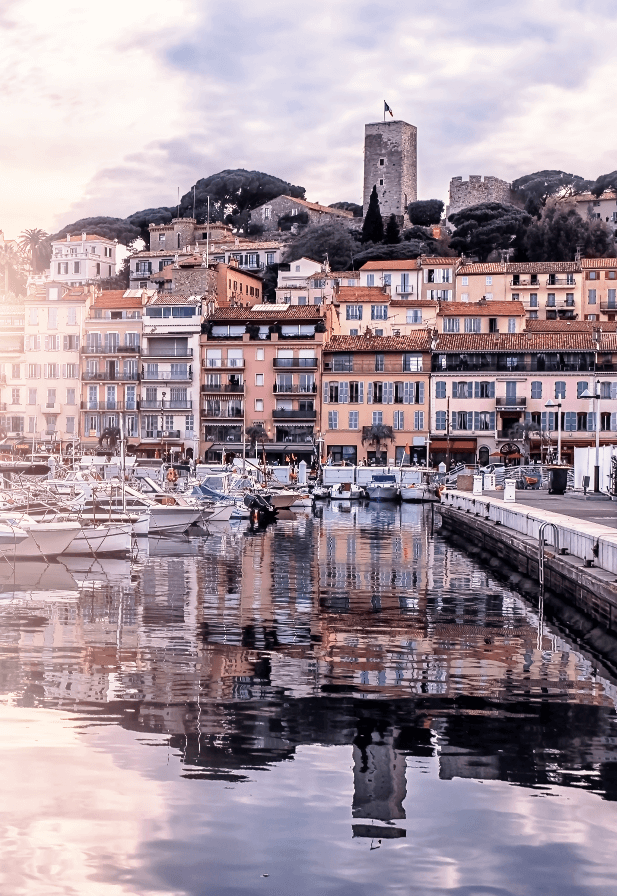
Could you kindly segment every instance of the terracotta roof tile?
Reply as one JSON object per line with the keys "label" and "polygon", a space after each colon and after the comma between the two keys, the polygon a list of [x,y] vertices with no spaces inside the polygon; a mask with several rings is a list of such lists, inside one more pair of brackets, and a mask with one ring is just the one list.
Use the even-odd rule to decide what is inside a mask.
{"label": "terracotta roof tile", "polygon": [[367,261],[360,269],[362,271],[385,270],[383,271],[396,271],[417,270],[419,266],[418,263],[418,259],[408,259],[406,260]]}
{"label": "terracotta roof tile", "polygon": [[390,309],[395,309],[398,307],[429,307],[437,311],[439,304],[437,300],[424,299],[410,298],[408,299],[391,299],[389,305]]}
{"label": "terracotta roof tile", "polygon": [[483,302],[444,302],[440,303],[438,314],[443,316],[525,316],[525,310],[523,304],[519,301],[507,301],[490,300]]}
{"label": "terracotta roof tile", "polygon": [[201,298],[194,295],[188,296],[183,294],[173,293],[166,293],[160,293],[147,303],[149,305],[176,305],[197,304],[201,304]]}
{"label": "terracotta roof tile", "polygon": [[581,332],[536,333],[529,331],[513,334],[439,334],[436,351],[447,353],[495,352],[514,353],[521,353],[539,351],[593,351],[594,345],[591,333]]}
{"label": "terracotta roof tile", "polygon": [[617,321],[611,321],[564,320],[552,320],[528,319],[526,322],[526,329],[533,332],[592,332],[597,329],[608,332],[613,332],[617,330]]}
{"label": "terracotta roof tile", "polygon": [[419,266],[459,266],[461,262],[460,257],[440,257],[422,256],[418,258]]}
{"label": "terracotta roof tile", "polygon": [[344,351],[349,352],[360,352],[364,351],[371,352],[405,351],[428,352],[431,347],[431,333],[426,329],[420,329],[406,336],[397,337],[393,336],[380,337],[370,336],[334,336],[323,347],[324,352]]}
{"label": "terracotta roof tile", "polygon": [[92,305],[93,308],[112,308],[121,310],[127,308],[141,308],[142,303],[141,296],[137,297],[125,297],[125,290],[111,290],[104,291],[96,297]]}
{"label": "terracotta roof tile", "polygon": [[346,210],[330,208],[317,203],[310,202],[306,200],[296,198],[285,195],[279,198],[283,198],[288,199],[304,207],[315,211],[328,213],[343,217],[352,218],[354,217],[353,212]]}
{"label": "terracotta roof tile", "polygon": [[263,320],[317,320],[323,318],[323,312],[319,306],[308,306],[287,305],[283,308],[279,305],[273,305],[266,310],[263,305],[257,310],[253,307],[231,307],[217,308],[207,315],[207,319],[212,321],[217,320],[223,321],[234,320],[254,321]]}
{"label": "terracotta roof tile", "polygon": [[595,201],[601,199],[613,199],[617,198],[617,194],[613,191],[609,190],[597,197],[590,193],[582,193],[574,197],[574,200],[578,202],[591,201]]}
{"label": "terracotta roof tile", "polygon": [[339,288],[337,295],[337,301],[342,302],[372,301],[381,304],[387,303],[390,298],[389,293],[385,292],[382,287],[345,286]]}
{"label": "terracotta roof tile", "polygon": [[592,259],[586,258],[581,260],[581,267],[586,270],[589,269],[617,269],[617,258],[600,258]]}
{"label": "terracotta roof tile", "polygon": [[[115,241],[111,239],[98,235],[86,234],[85,241],[102,241],[113,244]],[[82,238],[81,234],[75,234],[70,236],[70,242],[81,242]],[[69,242],[66,237],[53,241],[53,245]]]}
{"label": "terracotta roof tile", "polygon": [[504,263],[469,263],[461,265],[458,269],[457,274],[462,275],[487,274],[497,274],[504,273],[506,269]]}

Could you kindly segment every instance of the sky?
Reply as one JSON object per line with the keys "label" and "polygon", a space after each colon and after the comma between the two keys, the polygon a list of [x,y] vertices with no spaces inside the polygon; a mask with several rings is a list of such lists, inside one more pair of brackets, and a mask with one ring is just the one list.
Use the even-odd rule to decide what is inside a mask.
{"label": "sky", "polygon": [[25,228],[41,227],[50,232],[81,217],[99,215],[124,216],[140,209],[173,204],[199,178],[229,167],[261,170],[305,187],[308,199],[326,204],[337,201],[361,202],[364,123],[381,120],[385,99],[396,116],[418,127],[418,198],[446,198],[450,177],[486,173],[508,180],[549,167],[591,177],[616,169],[617,121],[612,112],[616,69],[617,7],[611,0],[439,0],[424,2],[333,0],[225,0],[108,0],[102,5],[68,0],[4,0],[0,6],[0,92],[5,124],[0,143],[0,230],[13,239]]}

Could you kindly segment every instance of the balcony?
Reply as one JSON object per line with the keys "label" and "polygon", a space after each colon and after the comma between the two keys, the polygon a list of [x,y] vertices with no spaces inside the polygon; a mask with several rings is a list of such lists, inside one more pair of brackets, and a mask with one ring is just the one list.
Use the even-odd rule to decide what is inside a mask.
{"label": "balcony", "polygon": [[244,369],[245,363],[243,358],[230,358],[226,359],[210,358],[204,358],[203,365],[204,369]]}
{"label": "balcony", "polygon": [[333,366],[332,362],[328,360],[324,361],[323,369],[326,374],[348,374],[352,373],[375,374],[375,379],[380,379],[380,374],[422,373],[423,367],[417,365],[405,364],[401,355],[391,357],[386,355],[384,363],[380,365],[380,369],[376,369],[376,363],[374,357],[364,358],[355,355],[352,363],[344,365],[346,369],[340,369],[341,365]]}
{"label": "balcony", "polygon": [[317,393],[317,385],[314,383],[309,386],[293,385],[286,386],[275,382],[272,389],[273,393],[280,394],[298,394],[313,395]]}
{"label": "balcony", "polygon": [[139,410],[192,410],[192,400],[139,400]]}
{"label": "balcony", "polygon": [[414,293],[413,285],[411,285],[406,287],[402,286],[396,286],[396,294],[406,296],[415,294]]}
{"label": "balcony", "polygon": [[613,301],[600,301],[600,309],[602,312],[606,312],[617,313],[617,302]]}
{"label": "balcony", "polygon": [[7,403],[0,403],[0,411],[5,412],[7,411]]}
{"label": "balcony", "polygon": [[547,287],[575,287],[576,283],[575,278],[565,277],[557,277],[551,278],[550,275],[547,279],[546,284]]}
{"label": "balcony", "polygon": [[174,371],[170,369],[162,369],[154,370],[142,369],[142,379],[145,381],[157,381],[161,382],[174,381],[192,381],[192,365],[186,365],[186,370]]}
{"label": "balcony", "polygon": [[137,402],[131,401],[126,403],[121,401],[107,401],[90,400],[81,402],[81,411],[133,411],[137,410]]}
{"label": "balcony", "polygon": [[272,416],[274,420],[291,420],[295,419],[312,420],[316,420],[316,413],[315,409],[309,410],[298,410],[276,409],[272,411]]}
{"label": "balcony", "polygon": [[496,408],[517,410],[526,408],[527,402],[526,397],[517,397],[513,398],[503,397],[496,397]]}
{"label": "balcony", "polygon": [[244,394],[244,383],[239,384],[227,384],[201,385],[201,393],[212,394]]}
{"label": "balcony", "polygon": [[115,344],[111,345],[102,343],[94,346],[90,345],[82,346],[81,351],[83,354],[94,355],[117,354],[138,354],[140,351],[140,346],[130,346]]}
{"label": "balcony", "polygon": [[125,373],[120,371],[108,370],[106,371],[98,371],[94,372],[86,371],[83,375],[83,380],[89,382],[120,382],[139,382],[141,378],[138,373]]}
{"label": "balcony", "polygon": [[174,351],[162,349],[158,350],[153,348],[148,348],[150,349],[142,351],[141,355],[143,359],[152,358],[184,358],[188,359],[193,357],[193,349],[187,349],[180,351],[178,350]]}
{"label": "balcony", "polygon": [[172,440],[170,439],[178,440],[181,438],[181,434],[179,430],[150,430],[142,429],[141,435],[142,439],[157,439]]}
{"label": "balcony", "polygon": [[532,277],[522,277],[518,280],[515,278],[510,281],[510,287],[517,288],[539,288],[541,284],[538,276],[534,276]]}
{"label": "balcony", "polygon": [[243,410],[239,408],[227,407],[214,408],[203,405],[201,414],[204,419],[209,419],[213,420],[217,419],[240,419],[244,417]]}
{"label": "balcony", "polygon": [[273,368],[303,368],[316,369],[318,365],[318,358],[273,358]]}

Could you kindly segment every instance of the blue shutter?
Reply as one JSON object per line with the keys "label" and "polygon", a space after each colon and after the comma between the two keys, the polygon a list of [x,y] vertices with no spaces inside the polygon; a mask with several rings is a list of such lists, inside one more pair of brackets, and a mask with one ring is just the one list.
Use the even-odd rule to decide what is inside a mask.
{"label": "blue shutter", "polygon": [[617,382],[611,382],[610,387],[610,398],[613,400],[617,399]]}
{"label": "blue shutter", "polygon": [[457,398],[458,386],[457,382],[453,381],[452,384],[452,396],[453,398]]}
{"label": "blue shutter", "polygon": [[495,398],[495,382],[493,381],[488,384],[488,397],[491,398]]}
{"label": "blue shutter", "polygon": [[403,387],[403,403],[408,404],[413,403],[412,383],[405,381]]}
{"label": "blue shutter", "polygon": [[457,412],[455,411],[451,411],[451,430],[455,432],[458,428],[457,423]]}
{"label": "blue shutter", "polygon": [[526,410],[525,415],[525,423],[531,423],[531,412],[527,412]]}
{"label": "blue shutter", "polygon": [[473,428],[473,412],[467,412],[467,430],[472,430]]}
{"label": "blue shutter", "polygon": [[349,403],[349,384],[347,381],[339,382],[339,403]]}
{"label": "blue shutter", "polygon": [[548,431],[547,430],[547,413],[548,412],[544,411],[541,414],[541,430],[544,432]]}
{"label": "blue shutter", "polygon": [[480,416],[479,412],[475,411],[473,414],[474,418],[474,422],[473,429],[477,431],[480,429]]}
{"label": "blue shutter", "polygon": [[419,382],[418,385],[418,403],[420,404],[424,404],[424,397],[425,387],[424,382]]}
{"label": "blue shutter", "polygon": [[467,384],[467,398],[473,398],[473,383],[474,382],[470,381]]}
{"label": "blue shutter", "polygon": [[358,389],[358,399],[359,403],[363,403],[364,401],[364,384],[363,382],[359,382]]}
{"label": "blue shutter", "polygon": [[367,384],[367,403],[371,404],[372,402],[373,404],[373,383],[372,381]]}
{"label": "blue shutter", "polygon": [[436,431],[446,431],[446,411],[436,411]]}
{"label": "blue shutter", "polygon": [[394,393],[393,382],[385,383],[384,382],[384,386],[387,390],[387,404],[393,404],[394,398]]}
{"label": "blue shutter", "polygon": [[617,412],[611,412],[610,419],[610,430],[614,432],[617,431]]}
{"label": "blue shutter", "polygon": [[491,413],[490,411],[490,419],[489,423],[490,429],[491,431],[495,431],[496,425],[496,414],[493,410]]}
{"label": "blue shutter", "polygon": [[329,383],[325,381],[324,380],[323,387],[323,401],[324,403],[328,403],[329,399]]}
{"label": "blue shutter", "polygon": [[576,430],[576,412],[565,412],[565,431],[571,432]]}
{"label": "blue shutter", "polygon": [[587,418],[587,430],[590,431],[595,431],[595,413],[588,413]]}
{"label": "blue shutter", "polygon": [[474,396],[476,399],[480,397],[480,384],[478,380],[474,384]]}

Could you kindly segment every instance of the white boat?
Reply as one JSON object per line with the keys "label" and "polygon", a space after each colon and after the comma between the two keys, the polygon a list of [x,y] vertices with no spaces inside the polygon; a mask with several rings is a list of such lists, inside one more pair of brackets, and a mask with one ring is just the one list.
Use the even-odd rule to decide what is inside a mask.
{"label": "white boat", "polygon": [[370,500],[377,501],[396,501],[398,494],[398,486],[395,474],[374,474],[370,482],[365,486],[365,490]]}
{"label": "white boat", "polygon": [[411,483],[400,486],[400,493],[401,500],[406,503],[421,503],[437,501],[435,487],[422,483],[417,484]]}
{"label": "white boat", "polygon": [[40,522],[25,514],[11,515],[5,511],[2,515],[2,522],[24,531],[27,537],[16,543],[14,554],[15,558],[28,557],[54,557],[59,556],[67,552],[71,544],[82,528],[79,522]]}
{"label": "white boat", "polygon": [[312,508],[313,500],[312,496],[308,493],[298,493],[296,500],[291,506],[291,510]]}
{"label": "white boat", "polygon": [[133,528],[130,522],[118,523],[114,521],[100,524],[84,524],[67,549],[66,553],[73,555],[78,554],[123,554],[131,552]]}
{"label": "white boat", "polygon": [[4,522],[0,524],[0,550],[2,553],[9,552],[18,544],[28,538],[28,533],[19,527]]}
{"label": "white boat", "polygon": [[344,483],[335,483],[330,489],[330,496],[331,500],[340,500],[344,501],[357,500],[361,499],[364,495],[364,489],[352,483],[346,482]]}
{"label": "white boat", "polygon": [[298,493],[290,490],[278,490],[268,490],[263,492],[264,497],[267,499],[276,510],[280,510],[289,509],[298,499]]}

